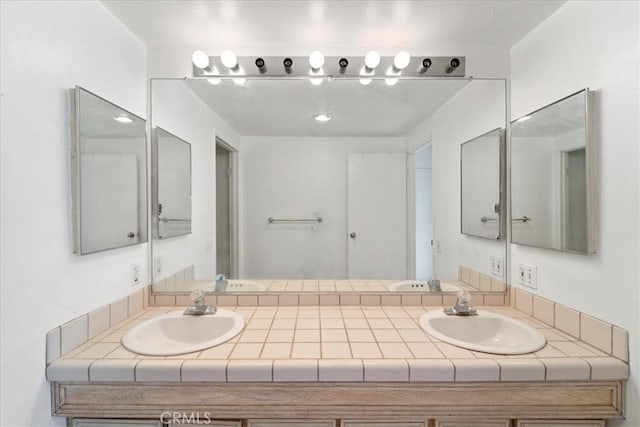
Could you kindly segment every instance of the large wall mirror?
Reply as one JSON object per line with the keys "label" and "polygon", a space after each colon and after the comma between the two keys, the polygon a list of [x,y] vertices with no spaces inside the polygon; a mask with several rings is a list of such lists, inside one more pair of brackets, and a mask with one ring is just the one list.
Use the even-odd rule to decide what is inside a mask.
{"label": "large wall mirror", "polygon": [[593,169],[591,165],[593,158],[593,149],[590,136],[589,103],[589,91],[585,89],[520,118],[511,124],[511,201],[512,205],[511,234],[513,243],[589,255],[595,251]]}
{"label": "large wall mirror", "polygon": [[146,121],[132,113],[80,87],[71,89],[72,113],[72,185],[74,236],[74,252],[83,255],[140,243],[147,241],[147,192]]}
{"label": "large wall mirror", "polygon": [[486,79],[407,79],[390,86],[380,79],[363,86],[357,79],[337,78],[314,86],[308,79],[152,79],[152,125],[171,130],[192,144],[193,212],[191,234],[175,239],[153,240],[154,292],[184,292],[196,288],[214,292],[218,272],[230,277],[225,291],[329,292],[442,291],[470,290],[505,291],[505,271],[491,271],[492,262],[499,260],[506,266],[506,244],[502,239],[481,239],[461,233],[461,144],[496,128],[505,129],[505,81]]}

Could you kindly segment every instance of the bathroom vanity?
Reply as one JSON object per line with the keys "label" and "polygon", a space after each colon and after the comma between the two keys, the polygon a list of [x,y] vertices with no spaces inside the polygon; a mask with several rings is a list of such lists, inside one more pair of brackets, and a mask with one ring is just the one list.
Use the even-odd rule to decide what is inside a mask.
{"label": "bathroom vanity", "polygon": [[[629,373],[626,362],[517,309],[524,307],[495,306],[481,309],[513,317],[539,330],[547,338],[547,345],[533,354],[503,356],[471,351],[447,344],[427,335],[417,323],[422,314],[442,307],[378,306],[248,306],[224,307],[245,317],[245,329],[225,344],[193,353],[164,357],[142,356],[128,351],[119,343],[125,332],[142,321],[185,307],[153,306],[141,309],[67,353],[51,361],[46,372],[52,387],[53,414],[73,419],[148,420],[150,425],[170,421],[175,413],[178,421],[198,416],[202,424],[225,426],[277,427],[282,426],[382,426],[497,427],[605,426],[605,420],[624,417],[624,383]],[[528,297],[522,292],[524,306]],[[59,331],[64,338],[64,324]]]}

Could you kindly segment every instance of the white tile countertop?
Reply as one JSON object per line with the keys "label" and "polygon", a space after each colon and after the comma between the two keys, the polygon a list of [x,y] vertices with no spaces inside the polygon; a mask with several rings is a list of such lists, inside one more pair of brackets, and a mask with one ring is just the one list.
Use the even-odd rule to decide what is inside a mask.
{"label": "white tile countertop", "polygon": [[233,339],[221,345],[198,352],[168,357],[155,357],[138,355],[123,348],[120,341],[127,330],[142,321],[183,307],[156,306],[142,310],[51,362],[47,368],[47,380],[61,382],[102,382],[106,381],[153,382],[417,382],[579,381],[623,380],[628,378],[628,365],[619,359],[509,307],[483,307],[483,309],[514,317],[540,330],[547,337],[547,345],[536,353],[513,356],[503,356],[470,351],[441,342],[431,337],[419,327],[418,318],[426,311],[443,309],[439,307],[374,306],[224,307],[242,314],[246,321],[246,328]]}

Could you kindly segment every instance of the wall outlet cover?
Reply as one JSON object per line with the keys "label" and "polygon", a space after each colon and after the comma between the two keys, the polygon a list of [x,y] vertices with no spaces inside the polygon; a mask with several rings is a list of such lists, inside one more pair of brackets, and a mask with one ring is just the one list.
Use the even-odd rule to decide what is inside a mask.
{"label": "wall outlet cover", "polygon": [[491,257],[490,260],[490,270],[492,275],[499,277],[504,277],[504,258],[500,257]]}
{"label": "wall outlet cover", "polygon": [[519,264],[518,279],[519,284],[523,285],[532,289],[537,289],[537,267],[523,264]]}
{"label": "wall outlet cover", "polygon": [[130,276],[131,284],[132,286],[136,286],[140,284],[141,282],[141,267],[140,263],[135,263],[131,265],[130,270]]}

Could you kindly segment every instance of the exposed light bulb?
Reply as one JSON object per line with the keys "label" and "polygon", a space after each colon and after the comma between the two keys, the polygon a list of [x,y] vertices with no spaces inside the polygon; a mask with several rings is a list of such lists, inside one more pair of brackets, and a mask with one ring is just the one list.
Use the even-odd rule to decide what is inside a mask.
{"label": "exposed light bulb", "polygon": [[380,56],[378,52],[376,51],[371,51],[366,54],[365,59],[365,66],[370,69],[372,70],[376,68],[380,63]]}
{"label": "exposed light bulb", "polygon": [[394,57],[393,61],[393,65],[397,70],[401,70],[407,67],[408,66],[411,59],[411,57],[409,53],[405,51],[399,51]]}
{"label": "exposed light bulb", "polygon": [[223,52],[222,50],[220,57],[222,64],[226,67],[230,69],[234,69],[237,67],[238,63],[237,57],[236,55],[233,51],[229,50],[224,50]]}
{"label": "exposed light bulb", "polygon": [[321,123],[327,122],[331,120],[331,116],[327,114],[322,113],[314,116],[314,119],[319,122],[323,122]]}
{"label": "exposed light bulb", "polygon": [[368,78],[360,78],[359,81],[360,84],[364,86],[369,85],[372,81],[372,79]]}
{"label": "exposed light bulb", "polygon": [[398,83],[399,79],[397,78],[385,78],[385,84],[387,84],[389,86],[393,86]]}
{"label": "exposed light bulb", "polygon": [[311,78],[310,81],[312,85],[317,86],[321,85],[323,83],[323,79],[321,78]]}
{"label": "exposed light bulb", "polygon": [[204,52],[199,50],[198,51],[194,51],[192,55],[192,61],[194,65],[198,68],[202,69],[206,69],[209,65],[210,63],[208,55]]}
{"label": "exposed light bulb", "polygon": [[132,119],[128,116],[124,114],[120,114],[115,116],[114,115],[113,119],[121,123],[123,123],[128,124],[133,122],[133,119]]}
{"label": "exposed light bulb", "polygon": [[311,53],[309,57],[309,63],[312,69],[317,70],[322,68],[324,64],[325,60],[323,53],[317,50]]}
{"label": "exposed light bulb", "polygon": [[[221,78],[219,77],[212,77],[207,79],[208,83],[212,84],[213,85],[217,85],[221,83]],[[219,75],[219,71],[216,66],[212,66],[211,73],[213,76],[217,76]]]}

